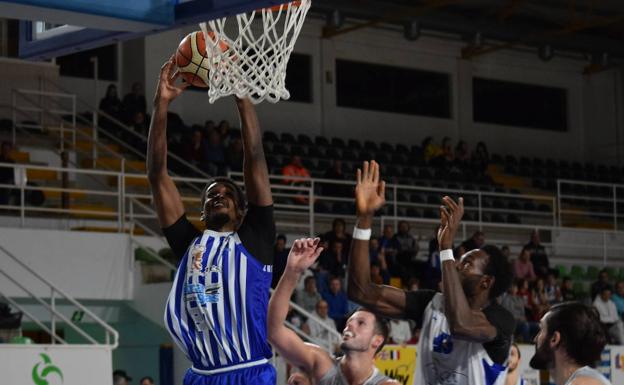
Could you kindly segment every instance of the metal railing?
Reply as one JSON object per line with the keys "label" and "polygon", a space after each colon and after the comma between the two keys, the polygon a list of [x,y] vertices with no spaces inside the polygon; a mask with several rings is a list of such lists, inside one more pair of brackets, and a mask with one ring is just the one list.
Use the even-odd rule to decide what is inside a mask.
{"label": "metal railing", "polygon": [[[96,315],[90,310],[65,292],[32,269],[4,247],[0,245],[0,250],[5,256],[4,260],[10,260],[19,266],[28,273],[33,279],[49,288],[50,292],[49,302],[34,293],[28,286],[17,280],[8,273],[4,268],[0,267],[0,274],[13,284],[19,288],[31,298],[50,312],[50,327],[22,306],[14,299],[0,292],[0,296],[21,312],[43,330],[50,335],[52,344],[60,343],[67,344],[65,340],[56,333],[57,322],[62,322],[84,338],[88,343],[96,345],[106,345],[114,350],[118,345],[119,335],[117,331]],[[77,324],[58,310],[57,300],[63,300],[74,306],[85,315],[89,317],[92,322],[100,326],[104,332],[104,341],[100,342]]]}
{"label": "metal railing", "polygon": [[611,225],[613,230],[618,230],[624,217],[624,213],[621,208],[624,207],[624,184],[617,184],[561,179],[557,181],[557,203],[559,208],[558,215],[558,222],[561,226],[582,221],[587,221],[596,220],[601,222],[608,221]]}

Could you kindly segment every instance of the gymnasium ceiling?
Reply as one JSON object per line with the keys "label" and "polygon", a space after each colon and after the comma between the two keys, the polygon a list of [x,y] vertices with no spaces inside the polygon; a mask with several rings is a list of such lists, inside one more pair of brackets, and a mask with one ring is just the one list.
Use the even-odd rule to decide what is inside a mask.
{"label": "gymnasium ceiling", "polygon": [[464,58],[471,58],[502,49],[533,48],[549,45],[554,51],[585,55],[589,54],[605,59],[605,52],[609,58],[624,59],[624,0],[313,0],[313,13],[328,14],[339,9],[340,15],[348,21],[338,28],[326,28],[325,34],[328,38],[362,28],[377,26],[402,29],[406,23],[416,22],[425,33],[446,33],[474,43],[476,34],[480,32],[481,42],[468,47],[463,51]]}

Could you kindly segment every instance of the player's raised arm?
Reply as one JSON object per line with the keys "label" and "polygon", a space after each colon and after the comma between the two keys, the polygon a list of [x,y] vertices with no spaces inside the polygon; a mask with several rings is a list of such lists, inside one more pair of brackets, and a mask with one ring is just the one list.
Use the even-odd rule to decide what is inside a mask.
{"label": "player's raised arm", "polygon": [[166,131],[168,106],[175,98],[179,96],[188,85],[184,83],[179,86],[174,85],[179,73],[174,72],[175,65],[173,56],[162,66],[153,105],[153,112],[148,136],[147,157],[147,173],[158,217],[161,227],[165,228],[176,222],[184,214],[184,207],[179,193],[167,170],[167,140]]}
{"label": "player's raised arm", "polygon": [[[464,212],[463,197],[456,202],[446,195],[443,199],[444,205],[440,207],[441,223],[438,233],[438,240],[441,253],[442,273],[442,280],[446,315],[452,335],[476,342],[485,342],[493,340],[497,336],[497,331],[478,306],[476,310],[468,301],[457,269],[458,265],[452,257],[452,249],[453,241]],[[469,269],[473,267],[469,265],[473,260],[469,257],[459,262],[459,267]],[[481,275],[481,279],[487,279],[486,285],[496,277],[486,277]],[[443,252],[449,255],[444,257]]]}
{"label": "player's raised arm", "polygon": [[244,157],[243,171],[247,198],[250,203],[262,207],[269,206],[273,204],[269,180],[269,174],[262,143],[262,135],[257,115],[254,106],[248,98],[242,99],[236,98],[237,106],[240,116],[242,128],[242,137]]}
{"label": "player's raised arm", "polygon": [[291,248],[285,270],[270,300],[268,308],[268,339],[275,349],[290,363],[300,368],[306,372],[314,372],[319,378],[331,367],[332,362],[328,354],[317,346],[304,343],[297,334],[285,326],[284,322],[288,313],[290,298],[303,272],[313,264],[323,250],[318,245],[320,239],[297,239]]}
{"label": "player's raised arm", "polygon": [[385,182],[380,180],[379,164],[373,160],[372,162],[364,162],[363,168],[357,170],[357,182],[355,191],[357,218],[356,230],[353,236],[353,240],[349,258],[347,291],[350,299],[377,313],[392,317],[405,316],[406,298],[406,293],[402,290],[390,286],[374,284],[370,278],[369,245],[369,240],[374,213],[385,204]]}

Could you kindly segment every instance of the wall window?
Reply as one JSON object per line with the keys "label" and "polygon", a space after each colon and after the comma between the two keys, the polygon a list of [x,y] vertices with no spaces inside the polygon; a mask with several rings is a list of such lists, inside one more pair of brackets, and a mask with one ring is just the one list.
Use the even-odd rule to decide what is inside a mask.
{"label": "wall window", "polygon": [[437,72],[344,60],[338,59],[336,63],[336,94],[338,106],[354,108],[442,118],[451,118],[451,83],[449,74]]}
{"label": "wall window", "polygon": [[289,101],[308,103],[313,103],[312,86],[312,55],[292,53],[287,67],[286,82],[286,87],[290,93],[290,97]]}
{"label": "wall window", "polygon": [[562,88],[552,87],[481,78],[473,78],[473,114],[475,122],[558,131],[567,131],[567,91]]}
{"label": "wall window", "polygon": [[67,76],[85,78],[93,78],[93,64],[90,57],[98,57],[98,78],[102,80],[111,81],[118,81],[117,60],[117,45],[106,46],[79,52],[64,56],[57,57],[56,61],[60,68],[60,76]]}

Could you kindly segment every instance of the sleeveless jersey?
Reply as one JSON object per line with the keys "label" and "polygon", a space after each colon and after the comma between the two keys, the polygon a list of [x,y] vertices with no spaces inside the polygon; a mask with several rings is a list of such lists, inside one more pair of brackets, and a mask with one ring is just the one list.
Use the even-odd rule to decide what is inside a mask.
{"label": "sleeveless jersey", "polygon": [[418,353],[414,385],[493,385],[499,383],[506,377],[506,367],[492,361],[482,343],[472,342],[451,337],[449,324],[444,312],[444,299],[442,294],[436,293],[426,308],[424,314],[420,340],[418,346]]}
{"label": "sleeveless jersey", "polygon": [[272,354],[267,338],[266,320],[270,286],[272,275],[272,265],[263,265],[245,249],[237,233],[223,233],[207,230],[203,234],[195,239],[188,248],[178,268],[165,310],[165,324],[174,341],[192,362],[194,370],[208,374],[217,373],[266,363]]}
{"label": "sleeveless jersey", "polygon": [[[344,377],[340,368],[340,360],[336,359],[332,367],[319,381],[317,385],[349,385],[347,381]],[[391,378],[381,374],[377,368],[374,368],[373,374],[361,385],[379,385],[387,381],[393,380]]]}

